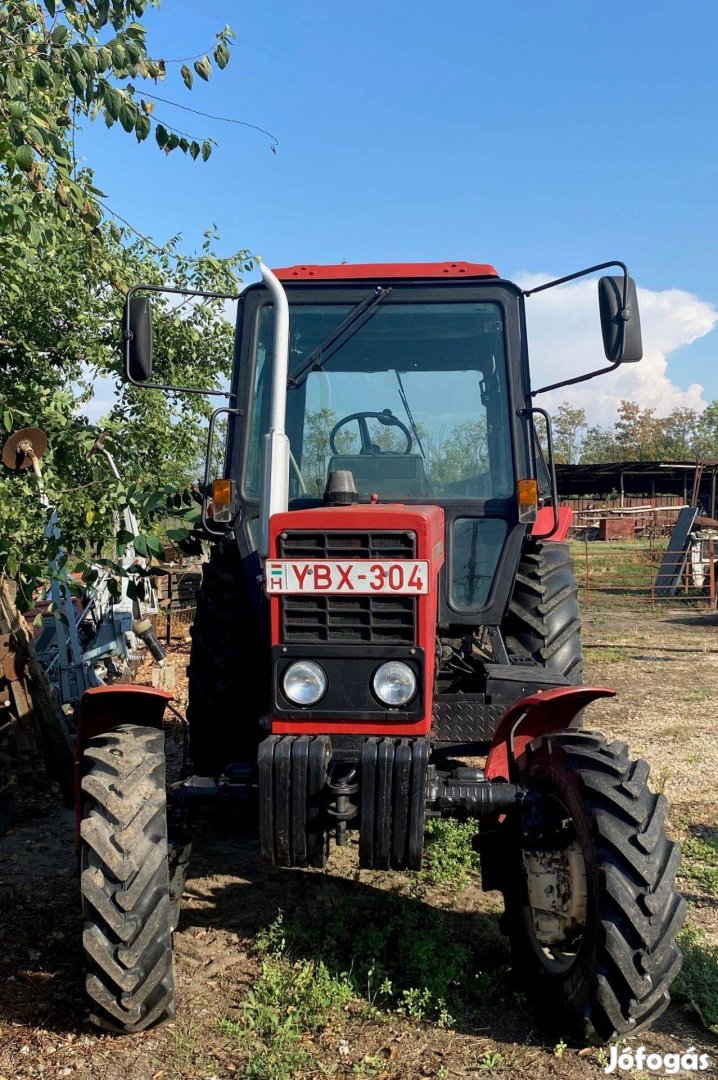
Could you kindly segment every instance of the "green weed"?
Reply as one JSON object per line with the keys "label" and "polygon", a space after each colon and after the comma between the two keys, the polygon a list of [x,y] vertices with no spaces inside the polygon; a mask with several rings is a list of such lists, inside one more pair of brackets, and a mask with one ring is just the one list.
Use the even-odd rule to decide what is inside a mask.
{"label": "green weed", "polygon": [[673,984],[671,993],[675,1000],[684,1002],[693,1008],[707,1028],[718,1035],[718,945],[707,943],[701,931],[688,926],[679,935],[678,941],[683,951],[683,964],[681,972]]}
{"label": "green weed", "polygon": [[485,1052],[477,1061],[477,1068],[482,1071],[492,1072],[501,1064],[502,1057],[501,1053],[497,1050]]}
{"label": "green weed", "polygon": [[689,838],[682,844],[683,858],[680,871],[682,877],[695,883],[711,895],[718,896],[718,836],[697,835]]}
{"label": "green weed", "polygon": [[628,650],[624,648],[614,647],[592,647],[587,654],[587,658],[590,662],[603,663],[617,663],[626,661],[630,654]]}
{"label": "green weed", "polygon": [[[442,912],[423,904],[409,902],[397,892],[382,892],[352,898],[311,923],[301,919],[278,919],[258,938],[262,947],[286,953],[289,957],[305,956],[331,958],[332,966],[343,972],[356,997],[362,997],[367,1003],[367,1008],[394,1011],[414,1019],[452,1026],[454,1014],[487,1000],[494,991],[495,976],[476,968],[474,950],[466,941],[458,937]],[[505,960],[505,946],[496,931],[495,939],[478,942],[476,948],[489,971]]]}
{"label": "green weed", "polygon": [[280,955],[272,954],[264,960],[260,977],[248,994],[239,1020],[220,1020],[220,1029],[235,1040],[252,1055],[244,1073],[245,1080],[291,1080],[310,1064],[311,1056],[306,1039],[340,1022],[342,1011],[354,997],[354,991],[346,976],[332,974],[323,963],[306,960],[292,962]]}
{"label": "green weed", "polygon": [[422,874],[423,880],[432,885],[439,886],[450,886],[457,890],[463,890],[470,882],[471,878],[477,875],[480,869],[479,858],[473,847],[473,842],[478,830],[476,823],[436,818],[426,822],[425,865]]}
{"label": "green weed", "polygon": [[675,738],[680,740],[684,740],[691,737],[693,733],[689,727],[685,725],[674,724],[660,730],[656,733],[658,738]]}

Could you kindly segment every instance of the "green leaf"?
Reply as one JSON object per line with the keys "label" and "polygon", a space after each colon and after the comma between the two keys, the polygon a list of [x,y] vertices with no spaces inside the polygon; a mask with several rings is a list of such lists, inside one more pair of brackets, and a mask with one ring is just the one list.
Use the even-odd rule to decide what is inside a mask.
{"label": "green leaf", "polygon": [[211,73],[211,63],[208,57],[205,54],[201,59],[194,62],[194,69],[198,76],[205,81],[208,81]]}
{"label": "green leaf", "polygon": [[120,109],[123,102],[123,97],[119,90],[109,86],[105,89],[104,98],[104,103],[107,111],[114,121],[119,118]]}
{"label": "green leaf", "polygon": [[149,553],[147,538],[141,535],[139,535],[134,538],[133,543],[134,548],[137,554],[144,557],[148,557]]}
{"label": "green leaf", "polygon": [[36,86],[43,88],[49,86],[52,80],[52,73],[49,64],[43,60],[37,60],[34,65],[33,70],[33,80]]}
{"label": "green leaf", "polygon": [[166,530],[166,534],[169,539],[176,542],[185,540],[190,535],[191,531],[189,528],[175,528]]}
{"label": "green leaf", "polygon": [[211,155],[212,151],[212,146],[209,140],[205,140],[202,144],[201,151],[202,159],[205,163]]}
{"label": "green leaf", "polygon": [[25,144],[17,148],[15,155],[15,160],[17,167],[26,172],[30,169],[35,159],[34,153],[32,149],[29,145]]}
{"label": "green leaf", "polygon": [[143,114],[140,114],[135,125],[135,133],[138,141],[144,141],[149,135],[151,128],[151,123],[149,117]]}
{"label": "green leaf", "polygon": [[126,592],[129,599],[141,601],[145,599],[145,588],[143,580],[129,580],[126,587]]}
{"label": "green leaf", "polygon": [[200,153],[200,145],[194,140],[190,143],[189,152],[193,160],[196,160]]}
{"label": "green leaf", "polygon": [[191,90],[193,85],[193,75],[191,69],[186,65],[182,65],[181,69],[181,75],[184,82],[187,88]]}
{"label": "green leaf", "polygon": [[169,133],[165,127],[161,124],[157,124],[155,131],[155,138],[158,145],[161,149],[164,149],[169,139]]}
{"label": "green leaf", "polygon": [[162,543],[158,536],[150,535],[146,537],[148,550],[154,555],[160,558],[164,555],[164,548]]}
{"label": "green leaf", "polygon": [[116,72],[123,73],[126,67],[127,61],[127,53],[125,48],[120,41],[115,41],[111,47],[112,65]]}
{"label": "green leaf", "polygon": [[44,5],[51,17],[54,17],[56,13],[56,4],[55,0],[44,0]]}
{"label": "green leaf", "polygon": [[119,120],[124,130],[129,133],[133,130],[137,121],[139,114],[137,107],[129,100],[125,98],[122,102],[119,112]]}
{"label": "green leaf", "polygon": [[12,578],[15,578],[18,572],[19,564],[17,557],[12,554],[8,554],[6,561],[6,567],[8,575]]}

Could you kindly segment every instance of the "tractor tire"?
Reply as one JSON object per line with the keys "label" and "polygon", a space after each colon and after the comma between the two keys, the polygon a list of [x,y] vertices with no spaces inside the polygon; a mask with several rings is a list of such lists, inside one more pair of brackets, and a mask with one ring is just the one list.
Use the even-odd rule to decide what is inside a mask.
{"label": "tractor tire", "polygon": [[90,740],[84,754],[85,773],[82,780],[81,863],[81,889],[84,920],[83,943],[87,969],[86,990],[91,1002],[91,1019],[97,1026],[117,1032],[134,1033],[175,1017],[175,992],[171,924],[165,780],[164,734],[158,729],[125,725]]}
{"label": "tractor tire", "polygon": [[644,760],[630,760],[624,742],[608,743],[601,733],[565,729],[536,739],[517,762],[518,781],[529,790],[522,808],[522,820],[505,823],[514,838],[505,840],[502,882],[506,907],[501,929],[510,937],[513,970],[525,992],[531,995],[548,1023],[597,1044],[631,1035],[650,1026],[669,1004],[669,988],[680,969],[682,957],[675,939],[685,917],[685,902],[673,887],[680,860],[680,847],[667,838],[664,827],[668,806],[665,796],[653,794],[647,784],[649,768]]}
{"label": "tractor tire", "polygon": [[235,543],[213,546],[209,561],[204,565],[202,583],[198,592],[195,621],[191,629],[191,646],[188,672],[188,713],[190,756],[195,770],[199,775],[217,776],[232,762],[256,762],[258,745],[262,736],[258,721],[263,709],[262,694],[267,692],[269,685],[268,661],[269,648],[251,606],[239,552]]}
{"label": "tractor tire", "polygon": [[577,588],[567,543],[529,541],[522,554],[510,603],[502,628],[507,650],[509,654],[558,672],[574,685],[582,684],[583,657],[580,634],[581,625],[577,597]]}

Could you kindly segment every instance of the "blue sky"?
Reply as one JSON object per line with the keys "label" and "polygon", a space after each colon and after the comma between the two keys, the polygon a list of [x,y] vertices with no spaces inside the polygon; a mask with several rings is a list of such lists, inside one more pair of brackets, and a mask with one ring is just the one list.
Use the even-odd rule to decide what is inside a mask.
{"label": "blue sky", "polygon": [[[250,4],[231,0],[168,0],[148,17],[150,51],[171,60],[209,49],[215,32],[228,22],[238,34],[229,67],[188,93],[174,63],[158,93],[195,108],[254,123],[274,133],[280,143],[275,156],[266,137],[251,129],[217,123],[158,104],[155,115],[194,135],[214,135],[220,144],[207,164],[160,154],[150,141],[137,147],[120,131],[106,131],[100,120],[77,141],[113,208],[158,239],[181,231],[187,248],[195,246],[209,223],[217,224],[225,251],[246,247],[276,266],[299,262],[437,260],[452,258],[494,262],[505,276],[564,273],[613,256],[626,260],[640,286],[657,294],[663,330],[654,329],[665,385],[657,406],[692,385],[704,385],[703,401],[718,398],[718,329],[708,333],[710,306],[718,307],[715,241],[718,221],[717,72],[715,57],[718,5],[707,2],[632,1],[520,0],[511,4],[363,0],[362,4],[287,0]],[[626,383],[625,394],[640,392]]]}

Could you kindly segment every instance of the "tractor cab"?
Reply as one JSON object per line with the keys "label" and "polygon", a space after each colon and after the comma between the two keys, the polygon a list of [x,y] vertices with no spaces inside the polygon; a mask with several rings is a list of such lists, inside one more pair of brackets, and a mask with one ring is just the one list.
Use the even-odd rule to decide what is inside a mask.
{"label": "tractor cab", "polygon": [[[516,483],[535,474],[530,420],[521,415],[527,401],[521,349],[519,289],[500,280],[493,267],[461,263],[415,266],[294,267],[276,272],[288,298],[289,338],[285,425],[289,448],[288,510],[301,511],[333,503],[328,483],[333,473],[350,474],[351,496],[358,505],[422,504],[442,507],[444,515],[444,547],[451,556],[441,582],[441,622],[478,622],[489,604],[505,606],[506,596],[494,589],[501,554],[520,518]],[[246,421],[230,445],[231,465],[250,545],[261,498],[263,438],[270,429],[274,359],[274,304],[262,285],[245,292],[239,354],[244,358],[234,392],[246,402]]]}

